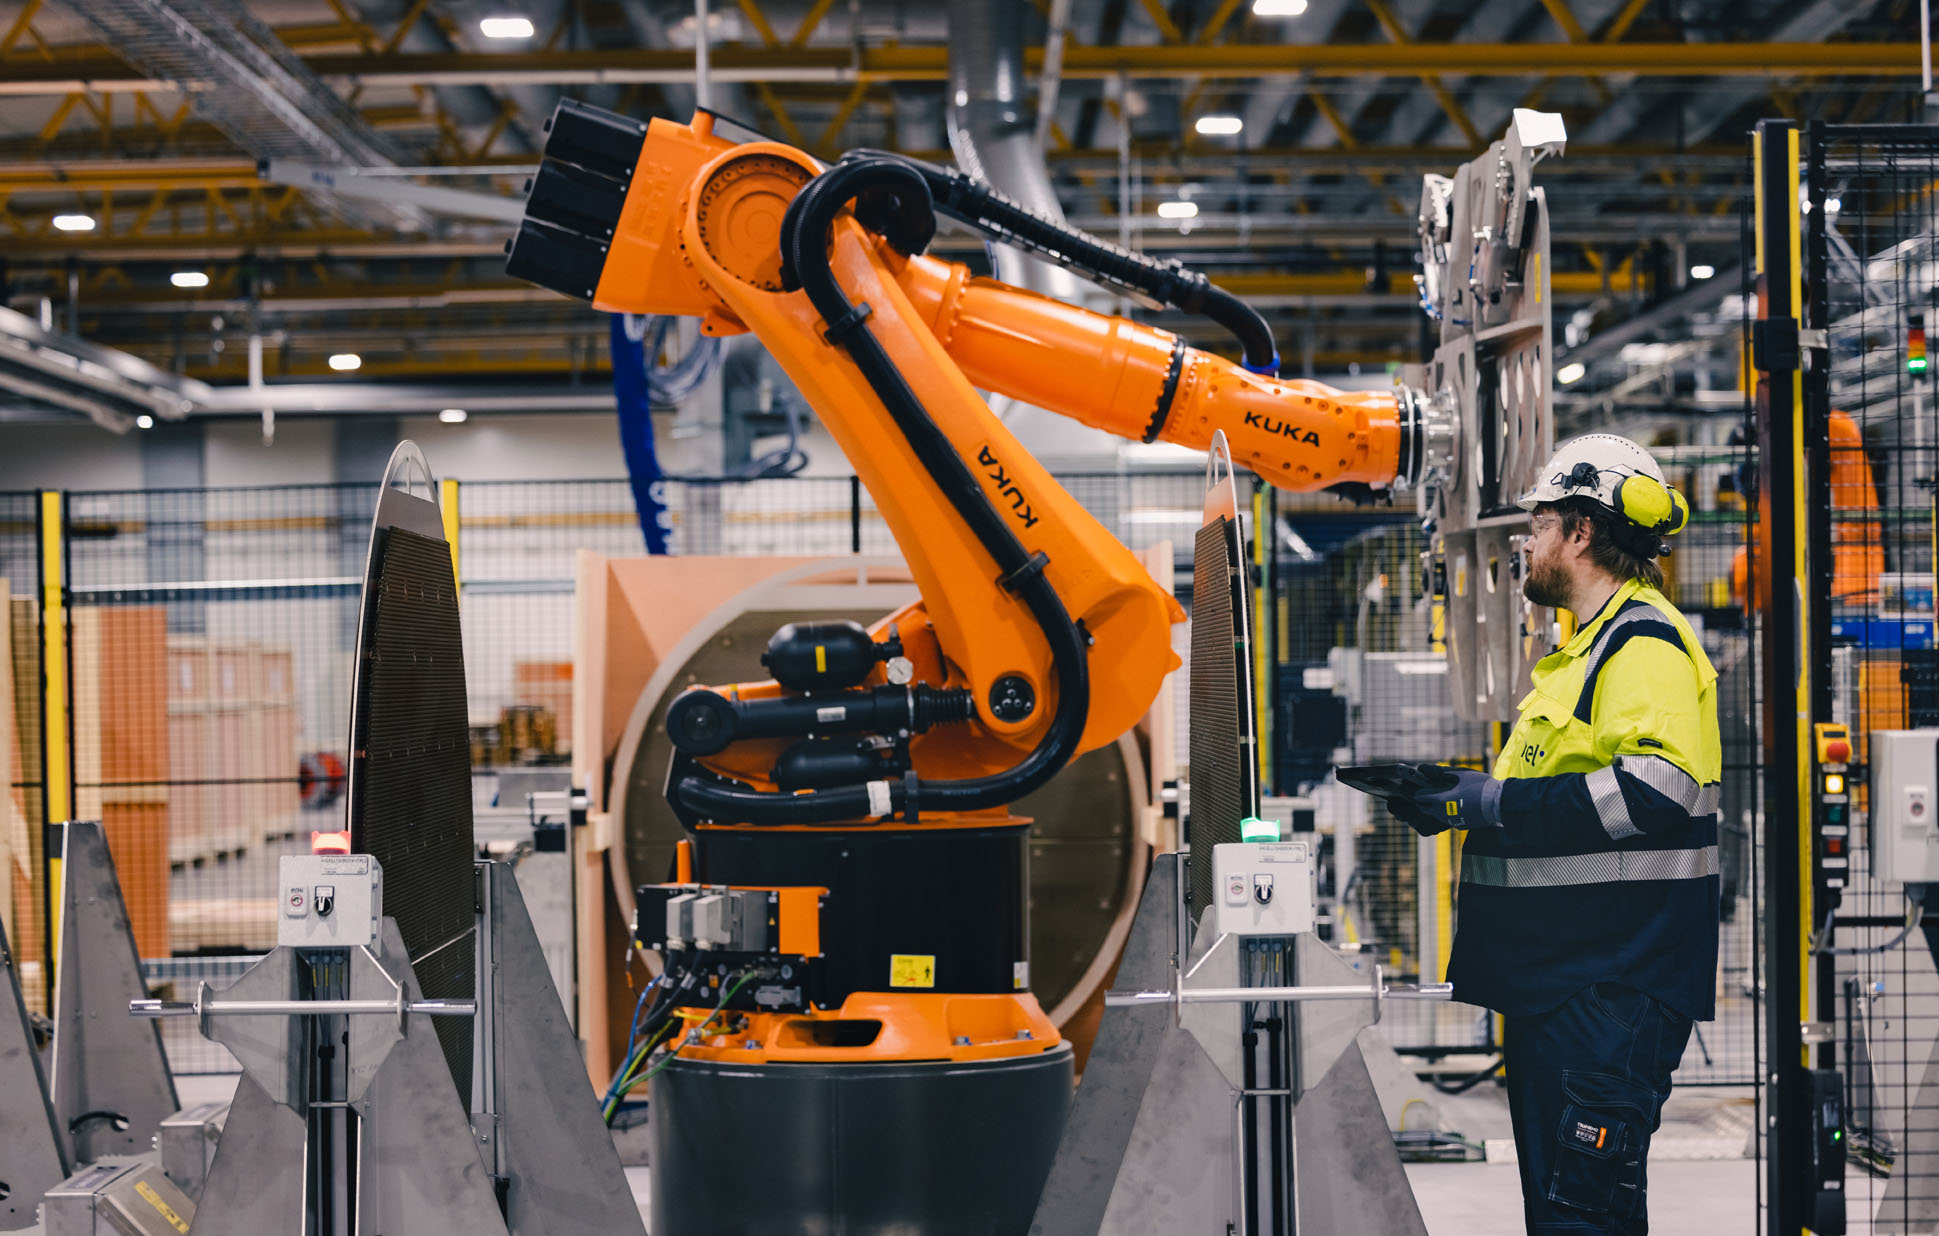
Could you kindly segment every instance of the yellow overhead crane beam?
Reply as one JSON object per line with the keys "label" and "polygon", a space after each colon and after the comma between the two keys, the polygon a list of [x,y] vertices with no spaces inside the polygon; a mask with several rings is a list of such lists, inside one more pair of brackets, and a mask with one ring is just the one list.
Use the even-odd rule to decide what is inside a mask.
{"label": "yellow overhead crane beam", "polygon": [[[1911,77],[1920,73],[1919,48],[1913,43],[1413,43],[1331,45],[1301,43],[1067,47],[1061,64],[1064,78],[1244,78],[1448,75],[1535,78],[1597,75],[1799,77]],[[322,77],[364,85],[479,85],[691,82],[692,54],[680,50],[600,49],[487,53],[305,54],[306,67]],[[893,82],[946,80],[947,46],[816,47],[728,45],[711,51],[711,72],[717,80],[780,83],[791,81]],[[123,62],[103,51],[10,65],[0,95],[171,89],[174,84],[143,79]],[[1026,72],[1041,70],[1043,48],[1025,49]]]}

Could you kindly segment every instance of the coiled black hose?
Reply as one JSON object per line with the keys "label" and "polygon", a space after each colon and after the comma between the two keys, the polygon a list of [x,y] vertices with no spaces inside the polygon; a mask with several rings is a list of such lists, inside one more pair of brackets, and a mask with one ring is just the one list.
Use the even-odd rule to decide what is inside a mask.
{"label": "coiled black hose", "polygon": [[[1210,282],[1205,275],[1173,261],[1160,261],[1121,248],[1076,228],[1049,220],[963,172],[888,152],[864,149],[846,153],[841,161],[895,161],[914,169],[927,184],[934,210],[998,240],[1029,249],[1096,283],[1208,318],[1229,330],[1243,347],[1243,365],[1252,372],[1278,376],[1279,358],[1270,326],[1256,309]],[[858,205],[858,215],[872,226],[876,223]]]}
{"label": "coiled black hose", "polygon": [[[1048,641],[1058,686],[1055,716],[1038,745],[1014,767],[987,777],[927,782],[910,773],[888,786],[890,812],[914,818],[918,810],[972,811],[1009,804],[1046,784],[1076,752],[1089,711],[1088,638],[1043,574],[1045,557],[1028,552],[867,326],[868,305],[851,303],[832,272],[829,237],[837,215],[851,199],[864,198],[873,223],[895,244],[919,250],[934,231],[927,180],[904,159],[885,157],[848,160],[813,180],[790,204],[782,225],[783,284],[804,289],[826,325],[828,338],[850,356],[916,453],[925,470],[995,563],[1001,580],[1027,607]],[[674,789],[680,805],[703,817],[762,825],[823,823],[880,816],[881,783],[852,785],[799,794],[756,791],[688,775]]]}

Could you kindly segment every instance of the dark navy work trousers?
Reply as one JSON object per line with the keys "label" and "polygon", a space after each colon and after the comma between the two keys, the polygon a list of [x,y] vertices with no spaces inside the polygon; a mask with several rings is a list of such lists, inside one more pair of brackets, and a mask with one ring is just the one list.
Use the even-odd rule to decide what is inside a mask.
{"label": "dark navy work trousers", "polygon": [[1642,992],[1619,984],[1598,982],[1547,1013],[1505,1018],[1506,1077],[1529,1236],[1643,1236],[1648,1230],[1646,1195],[1648,1148],[1692,1028],[1690,1021]]}

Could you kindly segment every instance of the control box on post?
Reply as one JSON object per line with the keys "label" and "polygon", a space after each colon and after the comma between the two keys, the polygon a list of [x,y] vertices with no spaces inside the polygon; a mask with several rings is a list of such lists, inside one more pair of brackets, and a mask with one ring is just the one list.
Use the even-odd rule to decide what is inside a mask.
{"label": "control box on post", "polygon": [[1818,723],[1813,726],[1816,763],[1817,806],[1814,815],[1817,825],[1816,855],[1818,900],[1824,907],[1836,909],[1849,879],[1851,846],[1850,767],[1852,747],[1848,727],[1841,723]]}
{"label": "control box on post", "polygon": [[1939,814],[1939,728],[1899,731],[1874,731],[1870,735],[1869,839],[1872,875],[1882,880],[1898,883],[1939,882],[1939,828],[1935,828],[1935,816]]}
{"label": "control box on post", "polygon": [[1309,842],[1294,841],[1270,843],[1230,843],[1214,846],[1214,881],[1217,929],[1222,933],[1238,936],[1285,936],[1312,931],[1315,917],[1314,898],[1315,871]]}
{"label": "control box on post", "polygon": [[280,859],[281,911],[278,922],[278,945],[302,949],[363,947],[379,942],[382,917],[382,867],[368,854],[331,855],[287,855]]}

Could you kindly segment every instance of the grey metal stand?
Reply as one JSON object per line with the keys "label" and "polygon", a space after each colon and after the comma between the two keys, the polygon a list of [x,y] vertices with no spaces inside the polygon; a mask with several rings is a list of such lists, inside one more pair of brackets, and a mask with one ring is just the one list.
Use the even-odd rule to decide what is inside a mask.
{"label": "grey metal stand", "polygon": [[4,982],[0,982],[0,1231],[12,1231],[34,1225],[40,1198],[68,1176],[65,1148],[48,1095],[41,1063],[4,926],[0,922],[0,971],[4,971]]}
{"label": "grey metal stand", "polygon": [[147,995],[130,921],[107,842],[98,821],[73,821],[64,826],[62,885],[59,906],[59,948],[55,981],[55,1029],[50,1097],[59,1128],[69,1140],[71,1162],[78,1166],[108,1155],[139,1155],[152,1151],[160,1124],[180,1108],[157,1026],[125,1017],[129,1001]]}
{"label": "grey metal stand", "polygon": [[[229,1048],[245,1069],[202,1195],[196,1236],[256,1236],[269,1231],[321,1236],[350,1228],[329,1201],[354,1197],[355,1231],[377,1233],[453,1232],[473,1236],[644,1236],[644,1227],[581,1060],[580,1053],[513,874],[505,864],[478,864],[480,898],[477,1001],[426,1001],[422,997],[394,919],[384,919],[381,948],[305,950],[279,946],[218,996],[203,990],[192,1005],[141,1001],[137,1011],[150,1016],[199,1015],[204,1033]],[[461,1103],[427,1012],[474,1016],[473,1111]],[[357,1116],[347,1138],[322,1118]],[[354,1149],[334,1162],[329,1153],[339,1142]]]}
{"label": "grey metal stand", "polygon": [[[306,1179],[311,1147],[309,1115],[319,1106],[348,1106],[360,1117],[354,1142],[356,1231],[376,1233],[461,1232],[469,1236],[505,1236],[506,1226],[430,1020],[423,1012],[340,1014],[331,1001],[303,1001],[299,968],[313,962],[295,949],[279,946],[216,999],[197,998],[205,1034],[231,1049],[245,1070],[197,1212],[196,1236],[256,1236],[269,1231],[318,1236],[319,1217],[309,1204],[336,1182]],[[393,919],[385,919],[381,950],[352,949],[342,961],[346,1002],[412,1007],[423,1000]],[[343,1025],[346,1091],[341,1099],[314,1100],[317,1026]],[[315,1015],[300,1011],[304,1003],[317,1005]]]}
{"label": "grey metal stand", "polygon": [[[1237,1008],[1209,1002],[1108,1004],[1031,1231],[1033,1236],[1168,1236],[1173,1233],[1240,1230],[1237,1197],[1242,1061]],[[1309,1084],[1295,1099],[1298,1219],[1303,1230],[1335,1236],[1425,1236],[1425,1230],[1356,1039],[1377,1018],[1377,985],[1370,985],[1313,936],[1298,938],[1296,971],[1301,982],[1331,993],[1350,986],[1366,992],[1364,999],[1317,999],[1301,1010],[1297,1075]],[[1118,988],[1168,989],[1174,982],[1179,945],[1176,912],[1179,855],[1157,856],[1116,978]],[[1205,932],[1183,962],[1195,988],[1225,989],[1238,985],[1238,955]]]}
{"label": "grey metal stand", "polygon": [[[598,1101],[515,876],[505,863],[480,863],[485,905],[480,934],[480,1085],[474,1085],[474,1123],[496,1175],[506,1179],[505,1217],[511,1236],[645,1236],[645,1228],[612,1139],[598,1116]],[[495,1112],[495,1129],[480,1116]]]}

